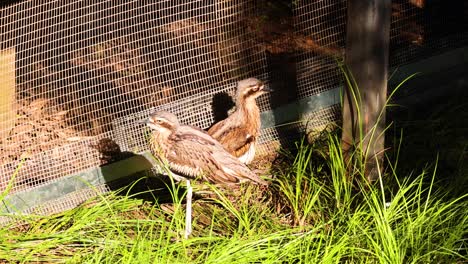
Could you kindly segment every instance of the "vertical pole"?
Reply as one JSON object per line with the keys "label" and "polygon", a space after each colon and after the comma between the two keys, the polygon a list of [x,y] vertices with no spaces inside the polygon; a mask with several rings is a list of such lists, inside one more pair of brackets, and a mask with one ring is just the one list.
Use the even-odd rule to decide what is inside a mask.
{"label": "vertical pole", "polygon": [[365,164],[365,176],[370,182],[378,179],[382,167],[384,144],[385,116],[384,110],[386,101],[390,22],[391,10],[391,0],[347,0],[348,11],[346,47],[346,55],[345,59],[349,74],[353,79],[351,87],[346,87],[344,96],[343,113],[343,150],[345,154],[349,153],[353,146],[361,145]]}
{"label": "vertical pole", "polygon": [[10,48],[12,49],[0,50],[0,140],[5,139],[8,135],[10,129],[14,127],[15,120],[16,116],[15,101],[15,48]]}

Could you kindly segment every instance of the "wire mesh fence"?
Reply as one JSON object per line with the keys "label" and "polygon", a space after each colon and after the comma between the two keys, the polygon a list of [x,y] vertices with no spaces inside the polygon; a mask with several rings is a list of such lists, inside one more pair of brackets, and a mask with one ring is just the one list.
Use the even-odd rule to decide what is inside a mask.
{"label": "wire mesh fence", "polygon": [[424,0],[392,0],[392,6],[390,54],[390,66],[394,67],[431,56],[435,54],[439,54],[460,47],[466,46],[468,42],[468,3],[462,0],[448,1],[434,0],[430,1]]}
{"label": "wire mesh fence", "polygon": [[[15,83],[1,93],[11,93],[6,102],[0,100],[0,111],[0,191],[7,189],[20,159],[27,158],[16,177],[11,193],[29,190],[64,177],[102,164],[96,144],[100,139],[109,138],[116,141],[123,151],[138,153],[147,150],[147,145],[142,126],[136,123],[155,109],[173,111],[183,123],[207,128],[233,105],[232,99],[237,81],[249,77],[257,77],[276,90],[272,95],[259,98],[258,103],[262,112],[271,112],[273,125],[265,127],[262,131],[260,152],[266,153],[295,139],[297,135],[312,128],[312,132],[340,119],[339,100],[309,112],[292,114],[293,120],[284,121],[271,110],[306,102],[312,97],[338,89],[343,82],[335,60],[344,58],[346,27],[346,0],[294,1],[238,0],[206,1],[200,0],[118,1],[69,0],[47,1],[28,0],[6,4],[0,8],[0,50],[10,52],[10,57],[2,55],[0,74],[1,81],[13,78]],[[467,41],[466,4],[462,1],[450,3],[439,1],[393,0],[392,5],[391,46],[390,66],[398,66],[436,53],[465,45]],[[82,195],[66,197],[75,201],[63,204],[74,204],[87,198]],[[457,15],[448,16],[448,11],[456,9]],[[290,122],[304,119],[310,122]],[[434,10],[447,10],[439,14]]]}
{"label": "wire mesh fence", "polygon": [[[244,18],[251,15],[253,8],[251,1],[221,1],[210,3],[203,1],[159,1],[155,3],[138,1],[24,1],[1,9],[2,41],[0,45],[2,49],[14,49],[16,56],[14,71],[16,83],[15,100],[17,116],[14,125],[0,127],[8,136],[2,139],[2,171],[1,186],[5,188],[21,155],[29,157],[18,175],[13,191],[31,187],[97,165],[98,153],[90,145],[103,137],[114,137],[114,124],[123,118],[129,118],[147,109],[162,106],[177,113],[182,121],[202,127],[208,127],[212,121],[212,114],[209,108],[213,95],[228,89],[239,79],[264,73],[264,58],[259,50],[253,49],[243,23]],[[134,131],[136,127],[133,123],[130,131]]]}

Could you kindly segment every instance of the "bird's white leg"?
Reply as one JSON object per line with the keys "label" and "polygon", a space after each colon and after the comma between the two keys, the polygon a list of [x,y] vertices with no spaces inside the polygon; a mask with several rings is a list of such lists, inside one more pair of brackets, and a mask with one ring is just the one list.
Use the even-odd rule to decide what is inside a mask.
{"label": "bird's white leg", "polygon": [[192,231],[192,198],[193,190],[190,183],[190,180],[187,180],[186,183],[187,187],[186,204],[186,214],[185,233],[186,240],[191,233]]}

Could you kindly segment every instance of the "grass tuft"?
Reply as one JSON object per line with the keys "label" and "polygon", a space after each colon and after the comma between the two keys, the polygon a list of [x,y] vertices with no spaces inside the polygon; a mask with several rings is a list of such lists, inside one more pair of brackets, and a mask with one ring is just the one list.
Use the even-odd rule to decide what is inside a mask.
{"label": "grass tuft", "polygon": [[146,202],[127,192],[132,186],[97,197],[72,210],[50,216],[21,216],[25,225],[5,226],[0,229],[0,260],[7,262],[130,263],[239,263],[260,262],[264,263],[327,262],[366,263],[448,263],[468,261],[467,255],[468,215],[465,209],[468,205],[467,194],[452,198],[435,185],[437,170],[424,170],[417,175],[400,180],[392,170],[385,176],[389,183],[371,185],[357,184],[349,180],[347,166],[343,162],[339,141],[336,136],[330,135],[326,147],[323,151],[302,142],[297,144],[297,154],[284,155],[285,162],[275,168],[271,187],[266,191],[254,186],[241,186],[239,190],[227,192],[216,186],[209,186],[213,197],[196,200],[194,204],[194,226],[193,236],[183,240],[184,218],[183,196],[178,196],[179,188],[176,183],[167,185],[174,195],[172,203]]}

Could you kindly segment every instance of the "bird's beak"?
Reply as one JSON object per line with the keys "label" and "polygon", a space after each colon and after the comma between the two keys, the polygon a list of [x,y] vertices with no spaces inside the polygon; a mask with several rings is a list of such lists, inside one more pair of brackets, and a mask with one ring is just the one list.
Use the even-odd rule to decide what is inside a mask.
{"label": "bird's beak", "polygon": [[155,130],[160,129],[156,126],[155,126],[153,122],[151,122],[150,118],[148,118],[141,120],[137,121],[137,123],[146,125],[147,126],[151,129]]}
{"label": "bird's beak", "polygon": [[265,92],[263,93],[273,92],[274,90],[269,88],[265,86],[266,85],[262,83],[260,87],[260,91]]}
{"label": "bird's beak", "polygon": [[137,122],[138,124],[142,124],[147,125],[149,121],[149,118],[144,118],[146,119],[138,120]]}

